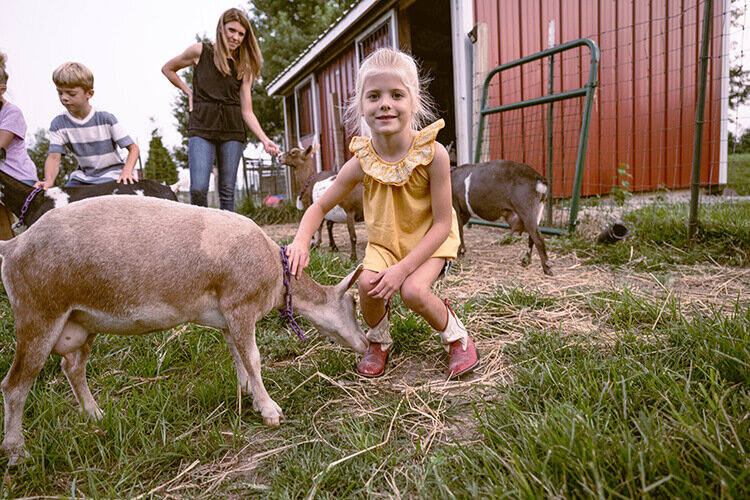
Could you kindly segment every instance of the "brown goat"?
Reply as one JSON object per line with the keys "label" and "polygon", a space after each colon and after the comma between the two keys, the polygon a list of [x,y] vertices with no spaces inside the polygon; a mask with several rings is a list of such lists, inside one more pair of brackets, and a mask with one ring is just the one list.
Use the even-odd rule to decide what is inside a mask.
{"label": "brown goat", "polygon": [[544,240],[538,225],[543,213],[548,190],[548,182],[545,178],[528,165],[506,160],[497,160],[476,164],[466,164],[452,170],[451,177],[453,206],[457,214],[461,241],[459,255],[466,252],[462,227],[473,217],[492,222],[505,218],[513,232],[529,233],[529,247],[521,262],[524,267],[529,265],[534,244],[536,244],[543,271],[547,275],[553,275],[549,266]]}
{"label": "brown goat", "polygon": [[[102,415],[86,381],[86,363],[96,334],[136,335],[170,328],[188,321],[221,329],[233,359],[240,389],[253,395],[253,407],[261,413],[265,425],[278,426],[283,416],[281,408],[271,399],[263,385],[259,353],[255,337],[255,322],[272,309],[285,307],[285,292],[280,248],[251,219],[229,212],[138,196],[104,196],[84,200],[49,211],[20,236],[0,244],[2,280],[15,316],[16,348],[14,360],[3,382],[5,435],[1,448],[13,464],[23,455],[22,415],[28,392],[50,353],[62,356],[61,366],[84,413],[98,420]],[[335,286],[321,286],[304,273],[290,282],[294,311],[309,319],[322,334],[361,353],[368,345],[356,317],[354,298],[346,293],[361,271],[361,266]]]}
{"label": "brown goat", "polygon": [[[293,191],[298,197],[300,204],[299,208],[305,210],[313,203],[313,193],[316,184],[336,175],[336,173],[331,171],[316,172],[313,154],[319,149],[319,145],[305,148],[293,148],[289,151],[281,154],[278,158],[280,162],[294,169],[295,182],[293,186]],[[355,221],[363,221],[363,208],[362,203],[363,189],[360,183],[346,197],[338,206],[342,208],[346,215],[346,223],[350,237],[351,249],[350,259],[357,261]],[[326,221],[330,247],[332,251],[338,251],[333,236],[333,224],[339,220],[331,220],[332,209],[326,216]],[[321,241],[322,223],[317,232],[317,237],[313,242],[313,247],[318,247]]]}

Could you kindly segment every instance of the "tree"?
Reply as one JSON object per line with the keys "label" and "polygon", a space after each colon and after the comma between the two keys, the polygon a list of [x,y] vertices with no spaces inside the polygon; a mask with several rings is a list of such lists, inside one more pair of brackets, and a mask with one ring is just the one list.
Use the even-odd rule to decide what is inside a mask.
{"label": "tree", "polygon": [[152,136],[149,145],[149,150],[148,159],[145,166],[145,178],[151,179],[168,184],[173,184],[177,182],[178,176],[176,164],[163,144],[162,138],[157,128],[152,129]]}
{"label": "tree", "polygon": [[[736,58],[736,61],[730,61],[730,74],[729,83],[730,87],[729,94],[729,108],[736,109],[741,105],[746,104],[750,98],[750,70],[743,68],[741,58]],[[743,29],[742,22],[744,17],[746,6],[738,0],[732,0],[730,12],[730,22],[733,27],[739,29]]]}
{"label": "tree", "polygon": [[253,109],[267,135],[277,138],[282,135],[284,123],[283,110],[281,99],[268,96],[265,86],[280,74],[298,55],[336,20],[353,2],[349,0],[302,0],[298,1],[282,0],[252,0],[249,4],[252,22],[264,59],[261,78],[253,88]]}
{"label": "tree", "polygon": [[[34,136],[32,143],[27,149],[28,154],[35,164],[39,178],[44,180],[44,164],[48,155],[50,142],[44,129],[38,129]],[[61,158],[60,169],[55,181],[55,186],[62,186],[68,181],[70,173],[74,171],[77,167],[77,162],[71,153],[66,151]]]}

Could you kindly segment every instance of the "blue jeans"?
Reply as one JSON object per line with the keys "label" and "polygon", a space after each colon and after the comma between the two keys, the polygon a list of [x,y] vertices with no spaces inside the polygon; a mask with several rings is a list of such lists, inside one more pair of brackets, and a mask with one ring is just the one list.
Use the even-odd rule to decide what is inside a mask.
{"label": "blue jeans", "polygon": [[195,136],[188,138],[188,159],[190,175],[190,187],[191,205],[207,206],[207,196],[211,172],[216,157],[218,169],[220,209],[234,211],[234,194],[238,167],[245,145],[239,141],[211,141]]}

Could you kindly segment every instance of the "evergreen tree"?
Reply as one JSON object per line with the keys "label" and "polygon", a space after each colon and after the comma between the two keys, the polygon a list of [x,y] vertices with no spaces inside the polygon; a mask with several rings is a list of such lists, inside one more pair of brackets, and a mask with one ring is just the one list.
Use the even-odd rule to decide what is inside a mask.
{"label": "evergreen tree", "polygon": [[176,164],[163,144],[162,138],[157,128],[153,128],[152,135],[149,145],[149,150],[148,159],[145,166],[145,178],[169,184],[173,184],[177,182],[178,176]]}
{"label": "evergreen tree", "polygon": [[[40,180],[44,180],[44,164],[48,154],[50,142],[44,129],[38,129],[34,136],[31,145],[26,149],[29,155],[36,167],[38,176]],[[59,171],[54,184],[56,186],[62,186],[68,181],[70,173],[77,168],[77,162],[72,154],[66,151],[62,154]]]}

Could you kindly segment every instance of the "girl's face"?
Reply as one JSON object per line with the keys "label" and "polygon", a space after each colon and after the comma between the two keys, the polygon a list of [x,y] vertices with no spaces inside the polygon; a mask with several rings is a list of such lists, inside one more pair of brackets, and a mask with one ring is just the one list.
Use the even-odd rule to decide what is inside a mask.
{"label": "girl's face", "polygon": [[224,25],[224,32],[229,50],[234,51],[239,48],[245,36],[246,32],[245,28],[238,21],[230,21]]}
{"label": "girl's face", "polygon": [[362,108],[363,115],[373,134],[390,135],[409,130],[414,112],[411,94],[397,74],[388,72],[381,72],[367,77],[363,87]]}

